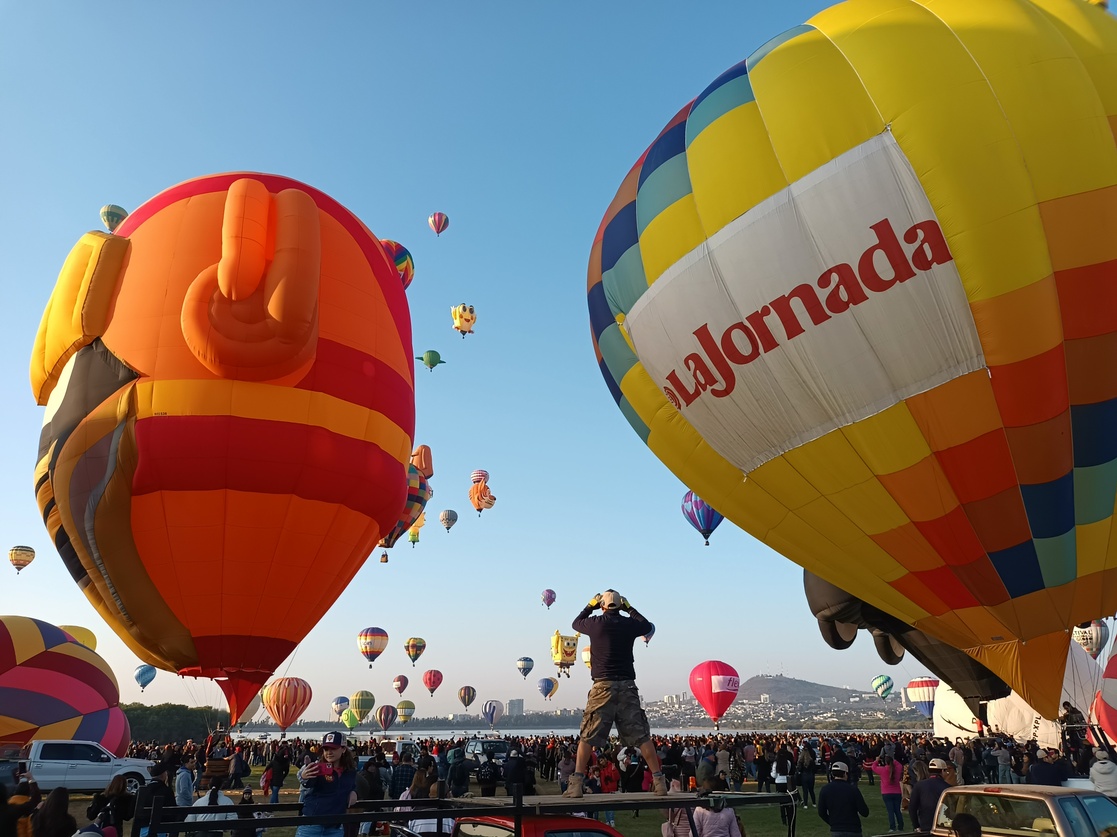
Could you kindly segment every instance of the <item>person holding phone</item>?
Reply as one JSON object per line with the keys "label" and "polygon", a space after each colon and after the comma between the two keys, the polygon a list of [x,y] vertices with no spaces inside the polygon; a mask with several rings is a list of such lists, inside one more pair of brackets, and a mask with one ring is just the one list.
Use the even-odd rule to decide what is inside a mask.
{"label": "person holding phone", "polygon": [[[17,771],[13,771],[13,778],[16,783],[16,793],[9,797],[7,785],[0,781],[0,837],[16,837],[24,831],[30,832],[30,816],[40,803],[42,798],[40,790],[35,780],[27,770],[25,761]],[[20,829],[21,821],[26,821],[27,829]]]}
{"label": "person holding phone", "polygon": [[[305,766],[299,771],[299,782],[305,793],[302,814],[306,816],[341,816],[357,802],[356,783],[356,764],[354,756],[347,746],[345,735],[337,730],[324,735],[320,749],[320,760]],[[341,837],[344,827],[340,824],[322,824],[318,825],[301,825],[296,830],[295,837]]]}

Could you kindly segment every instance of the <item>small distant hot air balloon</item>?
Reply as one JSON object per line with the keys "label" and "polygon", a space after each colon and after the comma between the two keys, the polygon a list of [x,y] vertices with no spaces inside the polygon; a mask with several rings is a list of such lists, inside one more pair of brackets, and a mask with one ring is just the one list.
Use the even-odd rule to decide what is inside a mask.
{"label": "small distant hot air balloon", "polygon": [[525,680],[532,670],[534,666],[534,662],[532,658],[524,656],[517,659],[516,666],[519,671],[523,676]]}
{"label": "small distant hot air balloon", "polygon": [[266,686],[263,695],[264,708],[284,733],[289,726],[296,722],[310,704],[312,697],[311,687],[305,680],[295,677],[282,677],[274,680]]}
{"label": "small distant hot air balloon", "polygon": [[504,715],[504,706],[502,702],[498,700],[489,700],[482,706],[482,717],[489,723],[491,731]]}
{"label": "small distant hot air balloon", "polygon": [[554,590],[548,588],[543,591],[541,595],[542,603],[549,609],[556,600],[556,594]]}
{"label": "small distant hot air balloon", "polygon": [[95,636],[90,629],[79,626],[62,625],[58,627],[67,633],[74,639],[94,652],[97,646],[97,641]]}
{"label": "small distant hot air balloon", "polygon": [[417,660],[423,653],[426,647],[426,642],[422,638],[412,637],[405,641],[404,647],[406,654],[412,662],[414,667]]}
{"label": "small distant hot air balloon", "polygon": [[[495,505],[496,498],[489,488],[487,483],[488,477],[487,472],[481,471],[474,471],[472,476],[473,482],[469,490],[468,494],[471,504],[480,516],[483,510],[490,509]],[[478,473],[482,473],[486,476],[480,480],[475,479]]]}
{"label": "small distant hot air balloon", "polygon": [[475,484],[488,481],[490,476],[488,471],[480,469],[472,471],[470,478],[472,483]]}
{"label": "small distant hot air balloon", "polygon": [[557,691],[558,687],[558,679],[550,677],[545,677],[538,680],[538,689],[545,699],[549,700]]}
{"label": "small distant hot air balloon", "polygon": [[551,638],[551,645],[552,661],[558,668],[558,676],[570,676],[569,671],[577,659],[577,645],[580,634],[571,635],[562,635],[557,629]]}
{"label": "small distant hot air balloon", "polygon": [[582,649],[581,654],[582,660],[588,669],[592,669],[591,654],[591,646],[587,646]]}
{"label": "small distant hot air balloon", "polygon": [[907,698],[924,717],[932,719],[936,692],[940,681],[933,678],[924,677],[911,680],[906,687]]}
{"label": "small distant hot air balloon", "polygon": [[107,204],[100,209],[100,218],[107,229],[111,232],[115,232],[116,229],[129,214],[127,210],[115,204]]}
{"label": "small distant hot air balloon", "polygon": [[477,317],[474,306],[462,303],[450,309],[453,322],[453,328],[461,333],[463,340],[467,334],[472,334]]}
{"label": "small distant hot air balloon", "polygon": [[468,708],[474,701],[476,697],[476,689],[471,686],[464,686],[459,689],[458,694],[459,701],[462,703],[463,707]]}
{"label": "small distant hot air balloon", "polygon": [[140,687],[142,693],[147,687],[155,678],[157,671],[154,666],[147,664],[142,664],[135,669],[134,676],[135,681]]}
{"label": "small distant hot air balloon", "polygon": [[346,728],[346,729],[351,731],[361,724],[361,720],[352,709],[347,708],[339,715],[339,720]]}
{"label": "small distant hot air balloon", "polygon": [[422,677],[422,681],[424,685],[428,690],[432,697],[443,680],[443,674],[438,670],[432,669],[425,672]]}
{"label": "small distant hot air balloon", "polygon": [[894,683],[891,677],[887,675],[877,675],[871,682],[871,688],[882,700],[886,700],[893,690]]}
{"label": "small distant hot air balloon", "polygon": [[357,715],[359,721],[363,721],[374,708],[376,703],[374,694],[366,690],[360,690],[351,695],[349,709]]}
{"label": "small distant hot air balloon", "polygon": [[372,668],[372,664],[387,646],[389,639],[387,632],[378,627],[369,627],[360,632],[357,639],[358,650],[369,663],[369,668]]}
{"label": "small distant hot air balloon", "polygon": [[1101,620],[1093,620],[1092,622],[1080,624],[1073,629],[1072,637],[1095,661],[1105,648],[1110,638],[1110,630],[1108,624]]}
{"label": "small distant hot air balloon", "polygon": [[705,545],[709,547],[709,538],[713,532],[723,520],[723,516],[707,504],[692,491],[688,490],[682,499],[682,511],[685,518],[705,539]]}
{"label": "small distant hot air balloon", "polygon": [[415,712],[415,704],[408,700],[404,700],[397,703],[396,708],[399,720],[401,724],[405,724],[410,721]]}
{"label": "small distant hot air balloon", "polygon": [[727,663],[715,660],[710,660],[699,664],[691,671],[689,681],[691,692],[705,710],[715,725],[715,729],[720,729],[719,723],[725,712],[735,699],[739,690],[740,681],[737,671]]}
{"label": "small distant hot air balloon", "polygon": [[409,683],[409,679],[404,675],[401,674],[395,677],[393,683],[393,687],[398,694],[402,695]]}
{"label": "small distant hot air balloon", "polygon": [[381,239],[381,243],[390,259],[394,262],[405,290],[409,287],[414,277],[414,260],[409,250],[397,241],[386,239]]}
{"label": "small distant hot air balloon", "polygon": [[398,714],[397,708],[389,704],[381,705],[376,711],[375,716],[376,720],[381,729],[386,732],[397,720]]}
{"label": "small distant hot air balloon", "polygon": [[448,228],[449,220],[447,215],[442,212],[433,212],[428,219],[428,223],[430,227],[438,236]]}
{"label": "small distant hot air balloon", "polygon": [[654,635],[656,630],[654,624],[649,632],[642,637],[642,638],[645,643],[646,647]]}
{"label": "small distant hot air balloon", "polygon": [[440,522],[445,528],[448,533],[458,520],[458,515],[456,511],[448,509],[440,512],[439,518]]}
{"label": "small distant hot air balloon", "polygon": [[350,699],[345,696],[336,696],[331,704],[332,713],[340,720],[343,714],[350,706]]}
{"label": "small distant hot air balloon", "polygon": [[35,551],[32,547],[26,546],[13,546],[9,551],[9,561],[15,568],[18,574],[25,567],[32,563],[35,557]]}
{"label": "small distant hot air balloon", "polygon": [[415,358],[419,360],[430,370],[432,370],[438,365],[447,363],[442,360],[439,352],[435,350],[426,350],[421,356]]}

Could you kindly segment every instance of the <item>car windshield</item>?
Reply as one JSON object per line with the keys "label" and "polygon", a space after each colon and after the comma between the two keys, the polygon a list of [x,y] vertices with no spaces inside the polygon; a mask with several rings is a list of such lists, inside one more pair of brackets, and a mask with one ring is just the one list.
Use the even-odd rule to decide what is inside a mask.
{"label": "car windshield", "polygon": [[1024,798],[1006,794],[960,793],[951,796],[946,804],[940,805],[935,827],[950,830],[953,819],[958,813],[969,813],[981,822],[983,835],[1006,835],[1033,834],[1037,832],[1054,831],[1053,816],[1044,800]]}

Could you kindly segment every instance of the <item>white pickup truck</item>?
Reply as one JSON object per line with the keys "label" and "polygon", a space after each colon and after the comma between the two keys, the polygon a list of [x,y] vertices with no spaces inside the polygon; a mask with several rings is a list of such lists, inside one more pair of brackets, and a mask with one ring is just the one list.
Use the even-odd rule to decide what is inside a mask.
{"label": "white pickup truck", "polygon": [[952,821],[960,813],[972,814],[981,825],[983,835],[1021,837],[1117,837],[1117,802],[1091,788],[1073,787],[1055,787],[1029,784],[991,785],[980,784],[951,787],[945,790],[940,798],[931,835],[935,837],[953,837]]}
{"label": "white pickup truck", "polygon": [[112,779],[119,775],[124,776],[128,790],[133,793],[148,781],[152,761],[130,758],[118,758],[96,742],[64,740],[34,740],[22,749],[19,756],[21,770],[24,764],[44,792],[57,787],[64,787],[71,791],[95,792],[104,789]]}

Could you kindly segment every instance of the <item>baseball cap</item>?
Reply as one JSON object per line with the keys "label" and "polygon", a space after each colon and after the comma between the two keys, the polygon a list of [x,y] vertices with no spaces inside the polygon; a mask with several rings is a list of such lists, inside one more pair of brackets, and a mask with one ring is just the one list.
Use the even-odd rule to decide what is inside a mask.
{"label": "baseball cap", "polygon": [[617,591],[609,589],[602,594],[601,605],[603,610],[620,609],[622,597]]}
{"label": "baseball cap", "polygon": [[846,764],[842,762],[834,762],[831,767],[831,771],[837,773],[848,773],[848,768]]}
{"label": "baseball cap", "polygon": [[346,746],[346,738],[340,731],[333,731],[324,735],[322,742],[322,747],[329,747],[342,748]]}
{"label": "baseball cap", "polygon": [[1108,759],[1108,753],[1105,749],[1101,748],[1096,748],[1094,751],[1094,755],[1096,760]]}
{"label": "baseball cap", "polygon": [[947,770],[950,766],[946,761],[940,758],[932,758],[927,766],[931,770]]}

